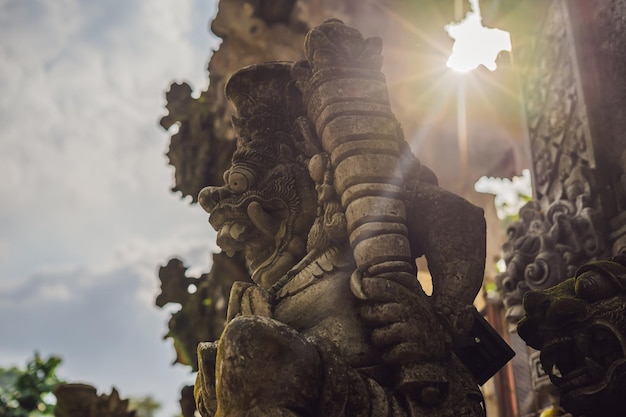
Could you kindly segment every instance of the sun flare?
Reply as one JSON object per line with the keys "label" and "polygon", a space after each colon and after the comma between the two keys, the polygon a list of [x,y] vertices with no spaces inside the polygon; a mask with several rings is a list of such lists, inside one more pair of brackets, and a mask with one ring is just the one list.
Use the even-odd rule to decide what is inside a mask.
{"label": "sun flare", "polygon": [[445,30],[448,32],[449,36],[455,40],[451,54],[447,62],[447,67],[459,72],[468,72],[482,65],[491,71],[496,70],[496,59],[501,51],[511,51],[511,43],[510,36],[508,32],[493,28],[488,28],[483,26],[478,0],[470,0],[472,11],[467,13],[466,17],[459,23],[451,23],[445,26]]}

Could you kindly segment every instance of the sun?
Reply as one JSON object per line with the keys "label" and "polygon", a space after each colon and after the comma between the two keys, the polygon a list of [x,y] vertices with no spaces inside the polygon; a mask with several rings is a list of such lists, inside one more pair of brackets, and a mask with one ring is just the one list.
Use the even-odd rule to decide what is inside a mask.
{"label": "sun", "polygon": [[468,72],[482,65],[491,71],[496,70],[496,59],[501,51],[511,51],[511,44],[510,35],[508,32],[493,28],[483,27],[478,0],[470,0],[472,11],[467,13],[466,18],[459,23],[451,23],[445,26],[445,30],[448,32],[449,36],[455,40],[451,54],[447,62],[448,67],[458,72]]}

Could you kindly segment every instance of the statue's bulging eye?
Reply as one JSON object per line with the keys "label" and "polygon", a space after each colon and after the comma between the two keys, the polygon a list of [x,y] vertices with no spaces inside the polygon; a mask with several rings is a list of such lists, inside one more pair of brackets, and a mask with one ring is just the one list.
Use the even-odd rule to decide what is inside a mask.
{"label": "statue's bulging eye", "polygon": [[254,180],[254,176],[250,170],[239,167],[233,168],[228,172],[227,181],[229,186],[233,191],[238,193],[242,193],[248,190],[252,187]]}

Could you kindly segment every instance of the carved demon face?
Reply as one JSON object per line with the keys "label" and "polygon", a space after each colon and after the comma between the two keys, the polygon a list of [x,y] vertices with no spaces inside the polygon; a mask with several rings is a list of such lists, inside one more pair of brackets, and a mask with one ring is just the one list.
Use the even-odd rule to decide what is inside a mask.
{"label": "carved demon face", "polygon": [[266,132],[247,138],[240,138],[237,150],[233,156],[233,165],[224,175],[225,185],[221,187],[207,187],[200,192],[199,203],[210,215],[209,221],[218,233],[217,244],[229,255],[240,250],[244,251],[254,281],[262,287],[268,289],[306,255],[306,239],[315,215],[317,201],[314,186],[305,166],[297,161],[292,150],[287,144],[290,139],[287,134],[279,132]]}
{"label": "carved demon face", "polygon": [[576,416],[607,416],[622,415],[626,403],[626,305],[626,257],[609,261],[595,262],[582,267],[575,277],[545,291],[529,292],[524,299],[525,316],[518,325],[519,335],[532,347],[541,351],[541,362],[550,379],[561,391],[561,404],[569,412]]}
{"label": "carved demon face", "polygon": [[317,203],[314,184],[308,173],[305,160],[291,133],[294,120],[303,114],[301,95],[293,84],[290,63],[275,62],[246,67],[233,74],[226,86],[225,94],[237,110],[232,122],[237,134],[237,148],[232,158],[232,167],[224,173],[225,186],[217,187],[207,187],[200,192],[199,203],[210,215],[209,222],[218,232],[217,243],[228,255],[240,250],[244,251],[254,281],[267,290],[305,256],[307,236],[316,213]]}

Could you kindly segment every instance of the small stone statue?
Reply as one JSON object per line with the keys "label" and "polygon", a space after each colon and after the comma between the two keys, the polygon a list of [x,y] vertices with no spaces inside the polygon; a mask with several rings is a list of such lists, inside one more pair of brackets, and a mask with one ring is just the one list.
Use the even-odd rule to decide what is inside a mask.
{"label": "small stone statue", "polygon": [[121,399],[116,389],[114,387],[109,395],[103,394],[98,395],[96,388],[88,384],[74,383],[61,383],[54,388],[53,392],[57,401],[54,412],[54,417],[134,417],[136,412],[128,409],[129,404],[129,400],[125,399]]}
{"label": "small stone statue", "polygon": [[[194,392],[202,416],[313,416],[335,417],[399,416],[484,417],[483,398],[473,377],[452,351],[452,346],[466,336],[473,323],[472,303],[482,284],[485,255],[485,222],[482,210],[437,186],[436,176],[413,156],[390,109],[384,77],[380,70],[382,62],[380,38],[363,39],[360,33],[333,19],[310,31],[305,42],[305,60],[295,63],[276,62],[250,66],[234,74],[226,86],[226,95],[237,109],[233,121],[238,137],[231,168],[224,173],[224,186],[204,188],[198,202],[210,214],[209,223],[218,231],[217,244],[228,254],[244,251],[254,283],[235,282],[228,305],[228,323],[218,342],[201,343],[198,347],[199,370]],[[425,254],[433,280],[433,294],[426,295],[416,278],[415,259]]]}
{"label": "small stone statue", "polygon": [[626,403],[626,256],[622,255],[606,260],[590,262],[578,269],[575,276],[547,290],[527,292],[523,304],[526,314],[518,324],[518,332],[528,345],[541,351],[540,359],[543,367],[553,383],[560,391],[560,405],[575,417],[615,417],[624,416]]}

